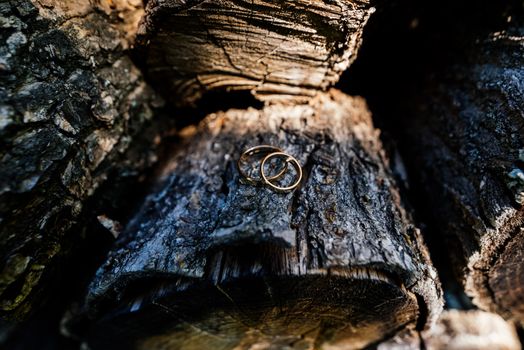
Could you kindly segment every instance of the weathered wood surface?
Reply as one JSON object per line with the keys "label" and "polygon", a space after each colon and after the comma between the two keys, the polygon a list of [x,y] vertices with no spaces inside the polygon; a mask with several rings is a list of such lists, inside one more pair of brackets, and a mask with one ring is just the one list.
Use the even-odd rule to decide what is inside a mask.
{"label": "weathered wood surface", "polygon": [[267,101],[305,102],[320,90],[324,90],[338,81],[340,75],[356,57],[364,26],[374,9],[368,0],[298,1],[257,0],[253,1],[237,0],[160,1],[150,0],[147,5],[145,17],[140,28],[139,41],[143,47],[147,72],[152,81],[163,90],[168,98],[179,104],[190,104],[197,100],[207,91],[219,89],[236,90],[249,90],[259,99]]}
{"label": "weathered wood surface", "polygon": [[445,239],[456,274],[475,304],[483,308],[520,321],[524,322],[524,270],[522,262],[524,239],[523,229],[524,216],[524,26],[513,19],[507,25],[507,30],[494,33],[464,47],[467,54],[455,59],[455,63],[429,81],[417,103],[418,107],[407,121],[406,139],[409,143],[409,158],[421,186],[425,191],[435,226]]}
{"label": "weathered wood surface", "polygon": [[127,148],[137,131],[152,114],[150,107],[153,95],[144,82],[139,71],[124,53],[132,40],[143,10],[140,1],[123,0],[94,2],[90,1],[14,0],[0,3],[0,255],[0,313],[1,317],[21,319],[38,303],[46,277],[53,274],[53,258],[62,252],[62,244],[69,239],[64,235],[82,209],[83,202],[99,186]]}
{"label": "weathered wood surface", "polygon": [[446,310],[442,314],[435,326],[430,332],[425,332],[422,334],[416,331],[412,331],[403,333],[386,342],[380,344],[377,350],[472,350],[521,350],[521,345],[516,330],[515,325],[507,322],[497,314],[490,313],[478,310],[463,311],[461,310]]}
{"label": "weathered wood surface", "polygon": [[[90,287],[86,308],[95,324],[88,337],[93,349],[116,345],[171,349],[212,349],[249,348],[256,345],[298,349],[327,348],[362,348],[407,327],[422,328],[435,320],[442,307],[439,284],[418,231],[405,211],[375,129],[364,101],[333,90],[319,95],[308,105],[291,106],[273,105],[263,109],[233,110],[208,116],[197,129],[186,131],[190,136],[174,153],[161,172],[157,187],[122,234]],[[244,149],[259,144],[277,145],[296,157],[303,166],[305,178],[298,190],[286,194],[242,183],[235,163]]]}

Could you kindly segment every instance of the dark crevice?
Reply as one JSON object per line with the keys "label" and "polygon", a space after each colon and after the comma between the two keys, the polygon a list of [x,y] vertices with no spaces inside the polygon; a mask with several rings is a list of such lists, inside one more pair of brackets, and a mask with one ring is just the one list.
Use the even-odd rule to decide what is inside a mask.
{"label": "dark crevice", "polygon": [[427,348],[424,338],[421,333],[422,332],[417,332],[417,334],[419,338],[419,342],[420,350],[426,350]]}
{"label": "dark crevice", "polygon": [[231,109],[247,109],[249,108],[262,109],[263,103],[255,98],[249,91],[237,91],[213,90],[206,93],[197,101],[194,106],[178,107],[168,103],[164,109],[164,113],[172,119],[176,128],[179,129],[192,125],[196,125],[208,115]]}
{"label": "dark crevice", "polygon": [[416,330],[419,331],[423,331],[427,323],[428,313],[429,315],[428,307],[423,297],[422,296],[417,294],[416,297],[419,310],[419,315],[416,324]]}
{"label": "dark crevice", "polygon": [[524,344],[524,328],[522,327],[518,327],[517,330],[517,334],[521,343]]}

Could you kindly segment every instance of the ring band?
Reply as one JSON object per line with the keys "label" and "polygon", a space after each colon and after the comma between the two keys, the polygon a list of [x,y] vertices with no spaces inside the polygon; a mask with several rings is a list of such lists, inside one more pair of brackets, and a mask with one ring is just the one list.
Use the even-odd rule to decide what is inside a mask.
{"label": "ring band", "polygon": [[[287,192],[292,190],[296,188],[300,183],[302,179],[302,169],[298,161],[292,156],[284,152],[280,151],[281,152],[276,152],[268,154],[262,161],[260,167],[260,172],[264,182],[265,183],[274,189],[283,192]],[[291,162],[297,172],[297,179],[294,183],[289,186],[283,187],[275,185],[270,181],[273,180],[265,175],[264,170],[264,166],[268,160],[275,157],[286,157],[286,164]]]}
{"label": "ring band", "polygon": [[[258,179],[251,177],[245,172],[241,168],[240,164],[243,159],[247,157],[255,154],[264,153],[268,154],[271,153],[281,153],[282,149],[274,146],[268,145],[258,145],[260,146],[255,146],[248,149],[242,153],[237,162],[237,167],[241,175],[249,182],[254,184],[259,183],[263,181],[263,179]],[[288,162],[286,162],[284,168],[279,172],[275,175],[268,177],[266,175],[266,179],[270,181],[278,179],[287,172]]]}

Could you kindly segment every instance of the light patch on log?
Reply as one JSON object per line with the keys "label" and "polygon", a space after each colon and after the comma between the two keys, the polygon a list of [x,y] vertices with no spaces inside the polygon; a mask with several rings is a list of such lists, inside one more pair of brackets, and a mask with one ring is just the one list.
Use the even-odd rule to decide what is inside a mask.
{"label": "light patch on log", "polygon": [[140,31],[139,42],[145,53],[149,75],[156,85],[169,92],[169,98],[179,104],[193,103],[207,91],[218,89],[231,90],[248,90],[261,100],[271,102],[305,103],[320,90],[324,90],[338,81],[341,74],[355,58],[360,45],[363,29],[374,9],[367,0],[298,1],[234,0],[221,1],[211,0],[184,2],[171,0],[167,1],[149,1]]}
{"label": "light patch on log", "polygon": [[424,336],[424,344],[428,350],[467,350],[471,349],[484,350],[521,350],[521,345],[514,325],[506,322],[503,318],[495,314],[481,311],[466,311],[450,310],[443,313],[432,333],[428,336]]}
{"label": "light patch on log", "polygon": [[460,310],[445,310],[434,327],[430,330],[421,333],[413,329],[399,333],[394,338],[382,343],[378,346],[377,350],[521,350],[521,345],[514,324],[506,321],[498,315],[478,310],[472,310],[468,311]]}

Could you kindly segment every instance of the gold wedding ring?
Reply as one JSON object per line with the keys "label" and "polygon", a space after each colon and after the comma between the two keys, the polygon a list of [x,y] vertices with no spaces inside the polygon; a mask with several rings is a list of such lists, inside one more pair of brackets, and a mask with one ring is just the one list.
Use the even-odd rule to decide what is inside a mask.
{"label": "gold wedding ring", "polygon": [[[261,145],[255,146],[250,148],[243,152],[237,162],[237,167],[240,173],[249,183],[253,184],[257,184],[263,181],[263,179],[257,179],[250,176],[243,170],[241,166],[241,162],[245,159],[256,154],[263,153],[267,155],[276,152],[283,152],[280,148],[274,146],[268,145]],[[279,179],[282,175],[286,173],[287,169],[287,161],[284,168],[279,172],[275,175],[268,177],[269,181]]]}
{"label": "gold wedding ring", "polygon": [[[260,172],[264,182],[272,188],[278,191],[282,192],[286,192],[291,191],[297,187],[300,183],[302,179],[302,169],[298,161],[292,156],[284,152],[275,152],[267,155],[262,161],[260,167]],[[281,187],[283,186],[278,186],[272,183],[272,179],[267,177],[264,171],[264,166],[268,160],[277,157],[281,157],[285,158],[286,164],[291,163],[295,169],[297,173],[297,178],[294,183],[289,186]]]}
{"label": "gold wedding ring", "polygon": [[[275,190],[281,192],[288,192],[293,190],[299,186],[303,176],[302,169],[297,159],[290,155],[284,152],[280,148],[269,145],[261,145],[252,147],[243,152],[238,161],[237,165],[239,172],[245,180],[252,184],[258,184],[263,183]],[[241,164],[244,160],[256,154],[261,154],[265,157],[261,161],[259,169],[261,177],[260,179],[252,177],[243,170]],[[273,158],[281,158],[284,162],[283,168],[277,174],[270,176],[266,173],[265,166]],[[288,164],[291,164],[295,170],[296,174],[296,179],[290,186],[280,186],[274,182],[285,175],[289,169]]]}

